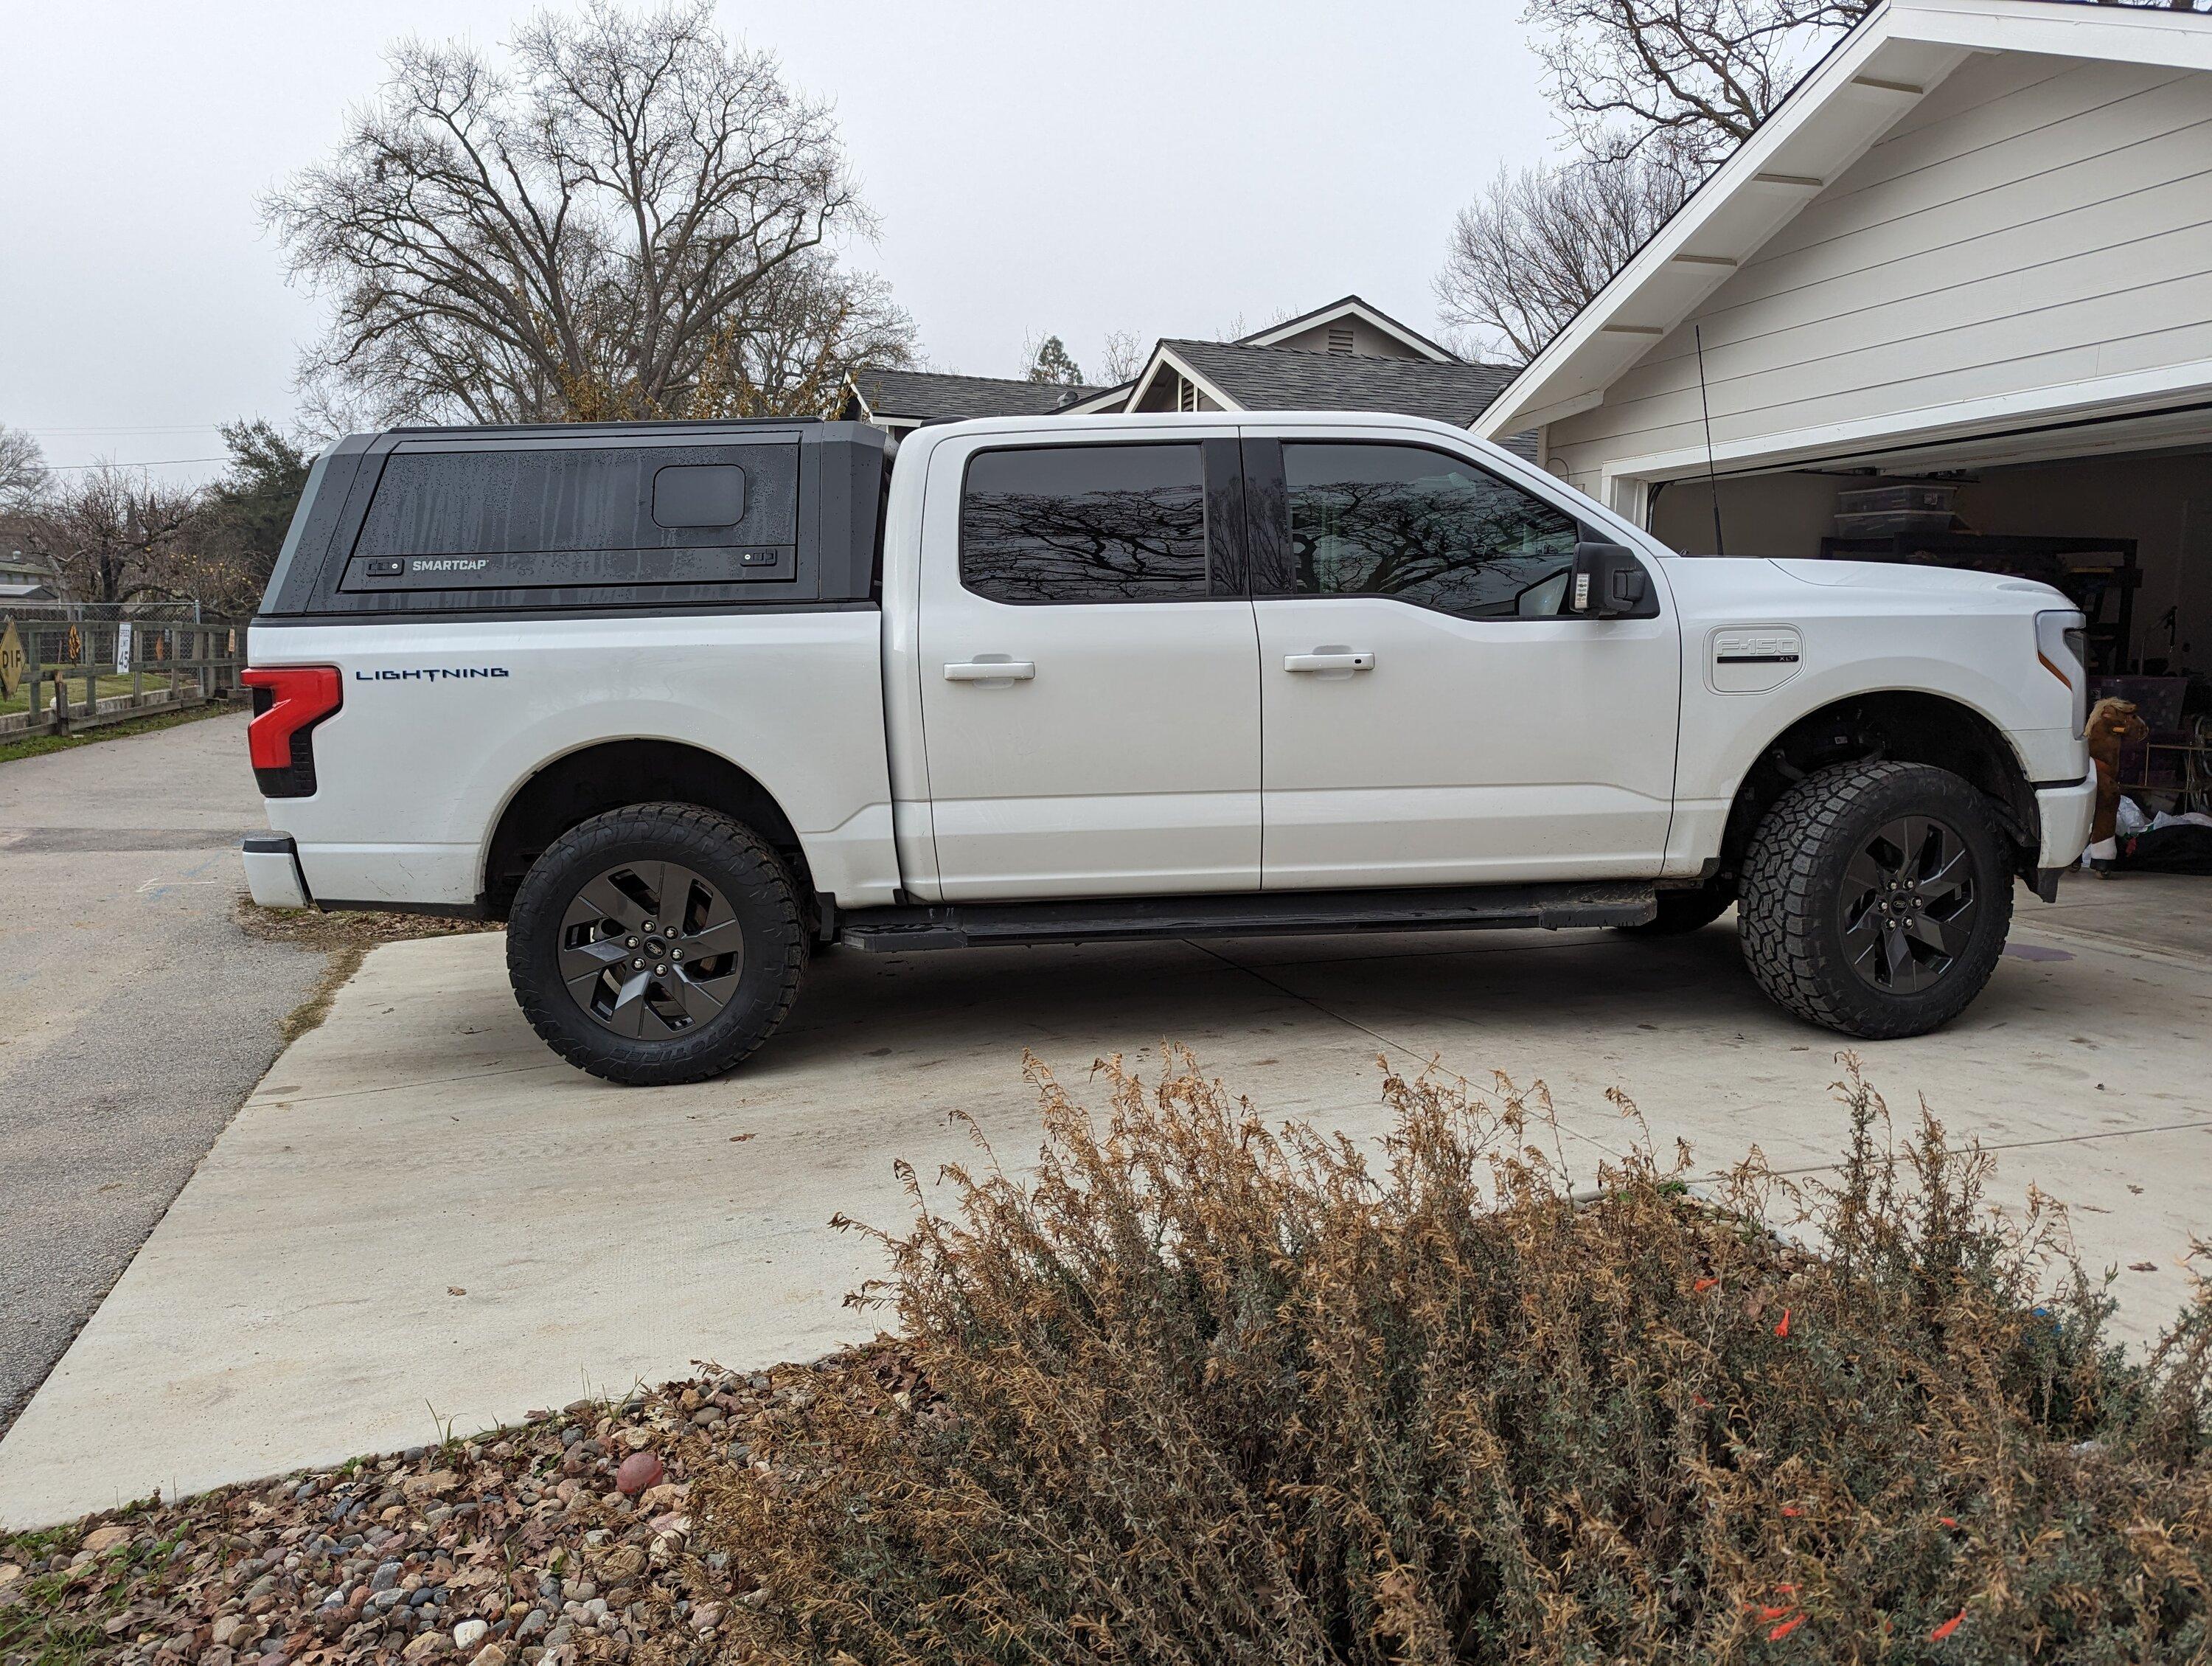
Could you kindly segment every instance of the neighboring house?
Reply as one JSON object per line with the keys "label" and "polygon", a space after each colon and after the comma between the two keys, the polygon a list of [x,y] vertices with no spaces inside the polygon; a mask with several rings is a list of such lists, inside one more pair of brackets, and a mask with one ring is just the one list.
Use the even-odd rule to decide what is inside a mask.
{"label": "neighboring house", "polygon": [[2135,553],[2139,587],[2088,579],[2116,664],[2212,669],[2212,15],[2031,0],[1886,0],[1841,44],[1474,425],[1486,435],[1535,427],[1545,465],[1680,549],[1713,550],[1715,472],[1727,554],[1807,556],[1864,523],[1838,526],[1838,493],[1894,482],[1934,482],[1959,520],[1949,533],[1914,534],[1912,549],[1949,565],[2062,560],[2074,580]]}
{"label": "neighboring house", "polygon": [[[849,379],[844,414],[900,433],[933,419],[1052,412],[1076,415],[1103,411],[1342,410],[1403,413],[1468,427],[1516,374],[1510,368],[1468,362],[1353,295],[1231,342],[1170,337],[1159,340],[1137,378],[1112,388],[1095,388],[908,372],[862,372]],[[1516,436],[1519,447],[1533,456],[1534,435]]]}
{"label": "neighboring house", "polygon": [[999,379],[902,370],[866,370],[848,375],[841,416],[848,420],[864,420],[896,435],[908,432],[926,421],[1048,413],[1108,390],[1024,380]]}
{"label": "neighboring house", "polygon": [[[51,562],[44,556],[10,548],[0,550],[0,598],[13,599],[49,599],[59,593],[59,581]],[[35,596],[27,593],[33,589],[43,593]]]}

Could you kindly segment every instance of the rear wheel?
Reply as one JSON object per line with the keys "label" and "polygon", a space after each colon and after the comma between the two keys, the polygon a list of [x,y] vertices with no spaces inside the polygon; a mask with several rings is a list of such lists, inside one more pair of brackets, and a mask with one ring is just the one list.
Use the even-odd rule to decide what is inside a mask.
{"label": "rear wheel", "polygon": [[1958,1015],[1984,988],[2002,950],[2011,916],[2011,877],[2006,837],[1984,796],[1961,777],[1929,765],[1861,761],[1808,775],[1777,802],[1753,834],[1742,873],[1738,917],[1747,964],[1765,991],[1784,1008],[1832,1030],[1871,1040],[1931,1031]]}
{"label": "rear wheel", "polygon": [[593,818],[565,833],[531,866],[518,891],[508,924],[509,977],[526,1018],[551,1048],[583,1070],[627,1085],[657,1085],[701,1080],[730,1070],[771,1036],[791,1008],[808,958],[809,939],[796,883],[783,860],[744,824],[701,806],[669,803],[632,806]]}

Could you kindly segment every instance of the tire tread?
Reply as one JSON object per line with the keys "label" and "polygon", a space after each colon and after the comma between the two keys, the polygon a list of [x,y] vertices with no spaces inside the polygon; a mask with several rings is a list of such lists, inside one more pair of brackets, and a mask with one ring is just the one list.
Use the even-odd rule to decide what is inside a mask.
{"label": "tire tread", "polygon": [[1824,969],[1821,942],[1832,899],[1822,880],[1826,860],[1869,800],[1917,781],[1969,807],[1996,848],[2002,849],[2003,830],[1969,782],[1935,766],[1887,760],[1840,763],[1809,775],[1782,795],[1758,825],[1745,855],[1739,897],[1739,927],[1746,963],[1763,990],[1783,1008],[1822,1027],[1867,1039],[1886,1039],[1925,1032],[1949,1021],[1979,994],[2001,952],[2012,911],[2009,876],[2000,876],[1986,888],[1983,900],[1988,921],[1982,940],[1972,945],[1973,958],[1910,1006],[1863,987],[1846,968]]}

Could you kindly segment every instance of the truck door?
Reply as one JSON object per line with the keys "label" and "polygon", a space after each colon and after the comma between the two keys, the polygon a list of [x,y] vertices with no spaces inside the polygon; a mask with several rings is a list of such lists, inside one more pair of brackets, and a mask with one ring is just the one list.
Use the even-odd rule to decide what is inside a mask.
{"label": "truck door", "polygon": [[917,635],[924,749],[941,897],[950,901],[1258,890],[1260,880],[1260,678],[1253,610],[1243,575],[1239,454],[1233,429],[1176,428],[1171,438],[1127,441],[1109,431],[1041,441],[1028,435],[963,437],[934,448],[926,486]]}
{"label": "truck door", "polygon": [[1662,576],[1650,575],[1662,616],[1644,620],[1578,618],[1560,614],[1579,526],[1573,512],[1464,454],[1413,438],[1351,441],[1287,430],[1245,441],[1255,611],[1261,651],[1265,888],[1431,885],[1654,876],[1660,873],[1672,807],[1680,672],[1678,624]]}

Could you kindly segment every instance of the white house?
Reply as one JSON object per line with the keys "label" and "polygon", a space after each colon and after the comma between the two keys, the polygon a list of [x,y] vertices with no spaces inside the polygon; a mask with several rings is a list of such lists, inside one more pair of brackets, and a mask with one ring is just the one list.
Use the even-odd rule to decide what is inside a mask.
{"label": "white house", "polygon": [[2008,550],[2110,563],[2124,548],[2140,562],[2129,628],[2111,663],[2153,669],[2212,666],[2212,15],[2043,0],[1884,0],[1565,331],[1540,354],[1472,425],[1492,438],[1534,428],[1547,466],[1680,548],[1710,552],[1717,543],[1710,473],[1717,477],[1726,553],[1811,556],[1837,533],[1838,494],[1889,480],[1944,483],[1958,521],[1950,558],[1999,566]]}

